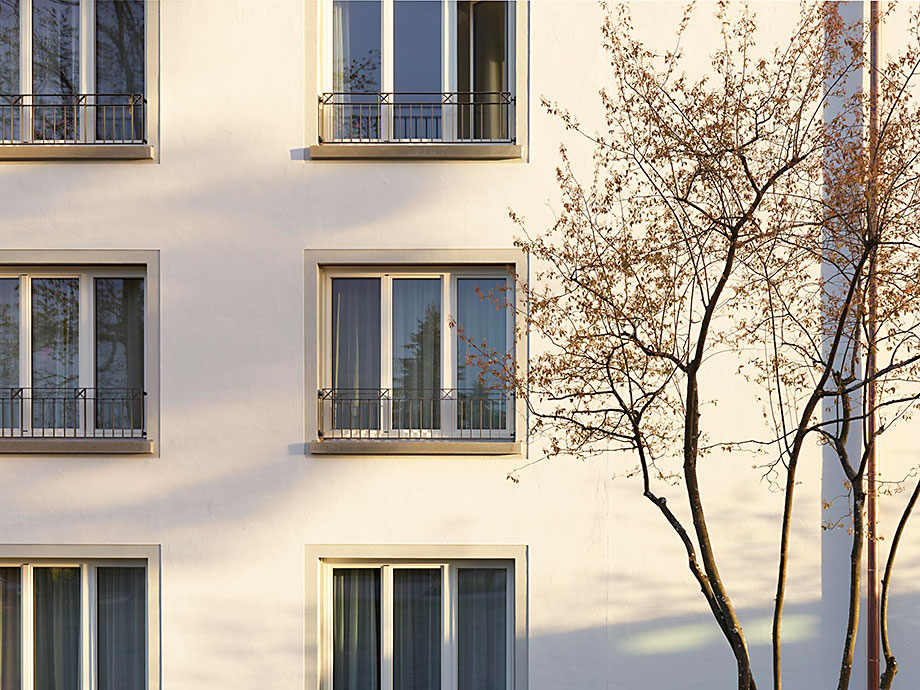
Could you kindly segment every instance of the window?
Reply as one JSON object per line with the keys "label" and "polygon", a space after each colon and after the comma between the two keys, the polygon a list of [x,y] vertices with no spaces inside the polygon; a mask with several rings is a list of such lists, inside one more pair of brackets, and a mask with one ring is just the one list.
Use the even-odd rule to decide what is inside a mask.
{"label": "window", "polygon": [[145,0],[0,0],[0,144],[142,144],[146,142],[147,8]]}
{"label": "window", "polygon": [[516,567],[524,567],[512,559],[413,559],[377,561],[369,559],[322,559],[320,579],[321,690],[512,690],[516,685],[516,637]]}
{"label": "window", "polygon": [[329,28],[326,40],[325,92],[320,97],[321,142],[513,143],[515,139],[514,77],[513,52],[516,2],[509,0],[327,0],[325,23]]}
{"label": "window", "polygon": [[319,433],[322,438],[377,439],[459,439],[490,440],[514,438],[514,397],[504,384],[504,375],[511,366],[514,337],[514,272],[506,266],[450,267],[407,267],[386,270],[327,266],[323,271],[324,369],[319,397]]}
{"label": "window", "polygon": [[148,601],[147,560],[36,560],[27,562],[4,559],[0,561],[0,690],[148,690]]}
{"label": "window", "polygon": [[33,266],[0,269],[0,437],[19,438],[145,439],[147,434],[146,377],[146,273],[143,267],[104,267],[70,268]]}

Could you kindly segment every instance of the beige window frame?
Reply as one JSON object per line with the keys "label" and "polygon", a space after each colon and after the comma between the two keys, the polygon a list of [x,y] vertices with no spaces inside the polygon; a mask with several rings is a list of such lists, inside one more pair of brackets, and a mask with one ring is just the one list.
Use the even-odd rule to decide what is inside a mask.
{"label": "beige window frame", "polygon": [[34,567],[78,567],[81,571],[81,595],[80,690],[95,690],[97,686],[96,633],[96,569],[100,567],[126,566],[144,568],[146,575],[146,690],[159,690],[160,686],[160,547],[155,545],[0,545],[0,566],[22,568],[21,608],[22,616],[22,690],[34,690],[34,671],[32,573]]}
{"label": "beige window frame", "polygon": [[381,690],[392,690],[392,600],[393,569],[421,568],[440,569],[442,576],[442,615],[441,690],[456,690],[458,677],[456,633],[457,593],[456,589],[457,571],[462,568],[503,569],[507,574],[507,690],[526,690],[528,686],[527,665],[528,634],[527,611],[527,547],[502,545],[310,545],[305,548],[307,612],[305,635],[307,653],[305,690],[332,690],[332,649],[329,643],[332,635],[332,573],[337,568],[357,568],[380,569],[381,576]]}
{"label": "beige window frame", "polygon": [[[68,454],[73,453],[158,455],[160,434],[159,317],[159,252],[155,250],[0,250],[0,277],[30,276],[35,277],[76,277],[81,280],[80,303],[80,384],[92,388],[95,368],[93,290],[83,288],[96,277],[144,277],[144,374],[146,397],[146,438],[0,438],[0,454]],[[26,367],[27,359],[21,354],[20,367]]]}

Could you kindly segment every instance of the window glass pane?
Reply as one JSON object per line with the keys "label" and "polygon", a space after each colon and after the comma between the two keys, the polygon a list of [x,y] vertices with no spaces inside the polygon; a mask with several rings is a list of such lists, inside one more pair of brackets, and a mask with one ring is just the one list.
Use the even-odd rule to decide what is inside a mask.
{"label": "window glass pane", "polygon": [[474,103],[472,116],[475,139],[507,139],[507,118],[509,114],[508,105],[501,100],[500,93],[507,91],[506,34],[506,2],[493,0],[472,3],[472,14],[473,90],[476,94],[473,98]]}
{"label": "window glass pane", "polygon": [[146,573],[143,567],[101,567],[96,570],[97,584],[98,690],[143,690],[146,685]]}
{"label": "window glass pane", "polygon": [[14,105],[15,101],[14,97],[20,93],[20,15],[19,0],[0,0],[0,140],[14,140],[19,138],[19,111]]}
{"label": "window glass pane", "polygon": [[80,93],[79,36],[79,0],[32,0],[33,14],[33,91],[35,95],[33,111],[33,135],[36,140],[76,140],[80,139],[77,104],[74,95]]}
{"label": "window glass pane", "polygon": [[380,686],[380,569],[340,569],[336,568],[333,575],[333,690],[377,690]]}
{"label": "window glass pane", "polygon": [[78,690],[80,686],[81,573],[78,567],[37,567],[33,569],[34,585],[34,618],[35,690]]}
{"label": "window glass pane", "polygon": [[393,115],[394,137],[398,139],[441,139],[442,68],[441,25],[442,2],[435,0],[395,0],[393,12],[394,34],[394,61],[393,70],[395,101]]}
{"label": "window glass pane", "polygon": [[332,357],[333,409],[334,427],[338,429],[378,429],[380,414],[380,380],[381,346],[380,333],[380,278],[333,278],[332,283]]}
{"label": "window glass pane", "polygon": [[457,373],[458,425],[460,429],[501,430],[507,428],[508,396],[502,389],[502,375],[503,357],[508,353],[508,315],[505,302],[510,298],[506,290],[506,278],[486,279],[457,279]]}
{"label": "window glass pane", "polygon": [[410,279],[393,279],[393,358],[392,363],[393,389],[393,427],[399,429],[440,429],[441,370],[441,282],[438,278]]}
{"label": "window glass pane", "polygon": [[96,35],[95,58],[97,104],[96,117],[97,138],[104,140],[130,141],[143,139],[143,109],[140,102],[145,90],[145,31],[144,0],[95,0],[95,31]]}
{"label": "window glass pane", "polygon": [[508,625],[507,616],[507,573],[506,569],[462,568],[458,571],[458,672],[459,690],[506,690]]}
{"label": "window glass pane", "polygon": [[0,426],[7,428],[18,427],[21,401],[14,390],[19,388],[20,370],[19,366],[20,328],[20,298],[18,278],[0,278]]}
{"label": "window glass pane", "polygon": [[75,278],[37,278],[32,280],[32,382],[33,426],[46,428],[75,427],[78,409],[82,409],[82,402],[76,399],[75,390],[79,385],[78,335],[79,331],[79,280]]}
{"label": "window glass pane", "polygon": [[0,690],[19,690],[21,686],[21,584],[21,569],[17,567],[1,567],[0,572]]}
{"label": "window glass pane", "polygon": [[439,690],[441,681],[441,603],[441,569],[397,569],[393,571],[394,581],[394,690]]}
{"label": "window glass pane", "polygon": [[96,396],[96,427],[102,429],[143,429],[144,353],[144,280],[140,278],[97,278],[95,282]]}
{"label": "window glass pane", "polygon": [[377,0],[333,0],[333,89],[336,93],[335,104],[334,138],[374,139],[380,137],[378,95],[381,88],[381,3]]}

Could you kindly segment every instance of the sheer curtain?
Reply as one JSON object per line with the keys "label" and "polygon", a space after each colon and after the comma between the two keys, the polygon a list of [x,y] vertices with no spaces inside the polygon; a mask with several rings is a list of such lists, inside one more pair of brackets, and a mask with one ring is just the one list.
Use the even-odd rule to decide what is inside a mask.
{"label": "sheer curtain", "polygon": [[380,686],[380,569],[361,569],[336,568],[333,572],[333,690],[378,690]]}
{"label": "sheer curtain", "polygon": [[140,278],[96,278],[95,283],[96,391],[96,427],[102,429],[143,429],[144,343],[144,281]]}
{"label": "sheer curtain", "polygon": [[33,426],[49,428],[74,427],[76,423],[77,402],[74,398],[73,389],[79,387],[79,366],[78,347],[79,325],[79,281],[75,278],[43,278],[32,280],[32,360]]}
{"label": "sheer curtain", "polygon": [[144,690],[146,682],[146,573],[143,567],[99,567],[97,571],[97,594],[98,690]]}
{"label": "sheer curtain", "polygon": [[[21,93],[19,68],[20,52],[20,15],[19,0],[0,0],[0,94],[15,95]],[[20,136],[19,129],[19,108],[14,106],[7,98],[0,102],[0,140],[18,140]]]}
{"label": "sheer curtain", "polygon": [[507,573],[506,569],[462,568],[458,570],[458,690],[507,690]]}
{"label": "sheer curtain", "polygon": [[333,91],[342,94],[336,101],[341,105],[335,106],[334,139],[376,139],[380,136],[378,98],[381,82],[381,6],[380,0],[333,0]]}
{"label": "sheer curtain", "polygon": [[32,54],[33,76],[32,93],[37,94],[34,101],[37,107],[33,111],[33,135],[36,140],[79,140],[82,127],[76,105],[61,108],[62,99],[73,103],[72,96],[80,93],[80,0],[32,0]]}
{"label": "sheer curtain", "polygon": [[457,385],[460,390],[458,394],[458,427],[462,429],[506,429],[508,407],[506,397],[501,390],[500,362],[492,362],[492,353],[500,357],[508,352],[507,336],[506,278],[490,279],[457,279]]}
{"label": "sheer curtain", "polygon": [[441,279],[393,279],[392,374],[395,400],[393,410],[393,427],[400,429],[440,429],[441,343]]}
{"label": "sheer curtain", "polygon": [[440,0],[393,0],[393,61],[394,97],[393,138],[398,139],[412,139],[435,140],[442,138],[442,120],[441,116],[442,64],[441,33],[442,9]]}
{"label": "sheer curtain", "polygon": [[22,622],[21,591],[21,567],[1,567],[0,572],[0,687],[4,690],[18,690],[21,686],[21,626]]}
{"label": "sheer curtain", "polygon": [[11,389],[19,388],[20,368],[20,356],[19,352],[20,340],[20,295],[18,278],[0,279],[0,426],[10,428],[19,426],[19,403],[12,400]]}
{"label": "sheer curtain", "polygon": [[333,278],[332,284],[332,384],[336,391],[333,407],[334,429],[379,429],[379,401],[381,353],[380,322],[380,278]]}
{"label": "sheer curtain", "polygon": [[35,690],[79,690],[80,684],[81,575],[80,568],[68,567],[37,567],[33,569],[34,587],[34,632]]}
{"label": "sheer curtain", "polygon": [[395,569],[393,573],[394,621],[394,690],[439,690],[441,681],[441,612],[442,600],[441,569]]}

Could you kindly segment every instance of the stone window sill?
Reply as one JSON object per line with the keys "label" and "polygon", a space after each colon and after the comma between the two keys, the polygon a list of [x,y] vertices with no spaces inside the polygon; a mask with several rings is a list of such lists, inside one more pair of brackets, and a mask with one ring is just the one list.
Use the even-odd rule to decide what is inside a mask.
{"label": "stone window sill", "polygon": [[411,143],[403,144],[363,144],[329,143],[310,146],[309,155],[311,160],[513,160],[522,158],[522,146],[513,144],[431,144],[425,143],[415,144]]}
{"label": "stone window sill", "polygon": [[510,440],[431,440],[427,439],[409,440],[339,439],[312,440],[309,444],[310,454],[351,455],[455,455],[478,456],[522,456],[522,442]]}
{"label": "stone window sill", "polygon": [[0,454],[39,454],[58,455],[81,454],[126,454],[151,455],[154,451],[154,445],[151,440],[140,438],[1,438],[0,443]]}
{"label": "stone window sill", "polygon": [[92,160],[153,160],[153,146],[140,144],[3,144],[0,147],[0,161],[23,161]]}

